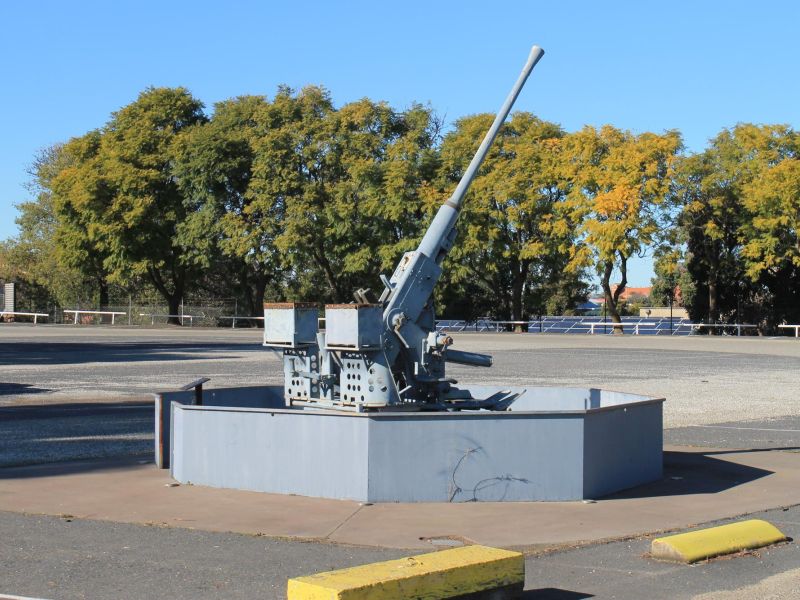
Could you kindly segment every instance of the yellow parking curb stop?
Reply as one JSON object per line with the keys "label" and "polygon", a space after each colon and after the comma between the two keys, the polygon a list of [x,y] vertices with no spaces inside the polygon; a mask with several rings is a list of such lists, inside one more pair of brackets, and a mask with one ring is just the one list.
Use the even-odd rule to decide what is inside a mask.
{"label": "yellow parking curb stop", "polygon": [[493,598],[513,598],[522,591],[524,583],[524,558],[521,553],[477,545],[473,545],[399,559],[290,579],[288,583],[288,600],[396,600],[400,598],[416,598],[422,600],[434,600],[456,598],[467,595],[471,598],[479,599],[484,591]]}
{"label": "yellow parking curb stop", "polygon": [[655,558],[690,563],[705,559],[749,549],[753,549],[784,541],[788,539],[783,533],[770,523],[759,519],[753,519],[656,539],[651,543],[651,556]]}

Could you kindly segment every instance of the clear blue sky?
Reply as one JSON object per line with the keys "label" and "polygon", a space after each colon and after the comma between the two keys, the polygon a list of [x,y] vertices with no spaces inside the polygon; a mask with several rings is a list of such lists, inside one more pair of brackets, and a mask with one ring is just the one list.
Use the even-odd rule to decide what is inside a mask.
{"label": "clear blue sky", "polygon": [[[475,112],[496,111],[535,42],[547,51],[516,106],[574,130],[585,124],[611,124],[636,131],[681,129],[688,149],[698,150],[722,128],[742,121],[787,123],[800,128],[800,83],[797,46],[800,2],[676,1],[665,3],[634,1],[511,1],[492,3],[484,1],[324,2],[129,0],[72,2],[7,0],[0,9],[0,240],[16,234],[14,204],[26,200],[26,170],[37,150],[103,125],[111,112],[135,99],[146,86],[186,86],[207,105],[238,94],[273,94],[278,84],[321,84],[330,89],[337,105],[366,96],[403,107],[414,101],[428,102],[449,120]],[[634,263],[629,277],[631,285],[649,285],[649,260]]]}

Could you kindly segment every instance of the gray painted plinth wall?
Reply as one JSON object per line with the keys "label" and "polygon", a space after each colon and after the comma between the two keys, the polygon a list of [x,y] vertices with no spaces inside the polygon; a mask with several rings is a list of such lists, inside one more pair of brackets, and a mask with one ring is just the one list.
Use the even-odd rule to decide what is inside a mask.
{"label": "gray painted plinth wall", "polygon": [[172,476],[180,482],[220,487],[372,502],[407,502],[572,500],[595,498],[661,478],[662,474],[662,399],[590,389],[566,388],[528,388],[508,412],[384,413],[357,414],[328,411],[208,406],[171,404],[171,429]]}
{"label": "gray painted plinth wall", "polygon": [[[208,406],[257,408],[285,408],[284,393],[284,386],[255,386],[231,388],[206,389],[202,390],[203,405]],[[193,405],[195,401],[195,390],[183,391],[160,392],[154,394],[155,408],[155,463],[160,468],[168,468],[170,464],[170,447],[169,443],[171,427],[171,406],[173,402],[183,405]]]}

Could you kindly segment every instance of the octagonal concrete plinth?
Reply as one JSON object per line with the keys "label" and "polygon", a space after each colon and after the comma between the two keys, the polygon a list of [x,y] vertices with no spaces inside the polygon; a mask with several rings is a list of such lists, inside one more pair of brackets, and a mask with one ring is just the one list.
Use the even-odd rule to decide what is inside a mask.
{"label": "octagonal concrete plinth", "polygon": [[[283,408],[282,387],[206,390],[202,406],[190,405],[192,393],[157,394],[157,462],[166,463],[163,440],[169,439],[172,476],[181,483],[368,502],[433,502],[575,500],[595,498],[661,478],[662,472],[662,399],[595,389],[538,387],[524,389],[509,411],[413,412],[353,413]],[[486,396],[486,388],[470,387],[475,397]]]}

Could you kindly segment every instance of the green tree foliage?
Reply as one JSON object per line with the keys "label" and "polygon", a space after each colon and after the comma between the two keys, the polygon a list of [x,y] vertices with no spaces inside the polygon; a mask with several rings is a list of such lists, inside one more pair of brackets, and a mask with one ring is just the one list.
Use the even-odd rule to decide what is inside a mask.
{"label": "green tree foliage", "polygon": [[30,169],[31,181],[28,187],[35,199],[17,205],[20,215],[16,220],[19,230],[19,236],[3,244],[4,269],[0,276],[5,279],[27,284],[28,294],[36,304],[43,307],[51,302],[72,303],[77,299],[92,302],[103,300],[103,291],[108,288],[97,277],[92,265],[86,265],[87,269],[81,269],[79,265],[63,260],[71,251],[60,244],[58,232],[61,225],[53,205],[52,183],[59,172],[70,164],[70,159],[63,145],[56,145],[39,152]]}
{"label": "green tree foliage", "polygon": [[800,135],[787,126],[741,126],[738,135],[743,138],[752,166],[747,170],[753,173],[751,179],[742,187],[742,200],[747,216],[740,229],[743,267],[752,287],[758,291],[758,297],[750,299],[748,309],[752,315],[754,305],[759,307],[757,318],[764,327],[771,330],[782,321],[800,323]]}
{"label": "green tree foliage", "polygon": [[253,177],[254,199],[263,214],[269,214],[273,222],[280,223],[274,242],[295,274],[298,291],[322,300],[347,301],[355,288],[376,284],[380,271],[392,268],[402,251],[410,248],[413,236],[417,235],[421,211],[420,184],[433,164],[432,148],[437,124],[430,110],[417,105],[405,112],[394,111],[386,103],[376,103],[366,99],[335,109],[326,91],[320,88],[306,88],[296,93],[283,87],[267,111],[268,128],[257,143]]}
{"label": "green tree foliage", "polygon": [[687,250],[686,266],[698,288],[692,302],[686,304],[690,315],[695,320],[717,321],[722,317],[729,318],[737,307],[736,289],[743,276],[739,259],[740,247],[738,234],[744,214],[741,206],[739,170],[743,157],[732,133],[725,131],[716,138],[705,152],[683,159],[679,165],[677,180],[684,208],[680,221]]}
{"label": "green tree foliage", "polygon": [[[651,280],[652,286],[650,297],[653,306],[682,306],[693,305],[695,292],[695,285],[685,265],[685,254],[682,246],[678,241],[678,236],[671,236],[668,242],[656,249],[654,259],[654,269],[655,277]],[[677,232],[679,229],[671,229],[671,232]]]}
{"label": "green tree foliage", "polygon": [[686,249],[686,265],[697,291],[687,305],[693,319],[729,322],[756,321],[769,328],[782,319],[797,319],[800,315],[796,308],[800,295],[800,272],[797,247],[798,165],[798,135],[786,126],[741,124],[719,134],[705,151],[682,160],[677,179],[683,206],[680,224]]}
{"label": "green tree foliage", "polygon": [[59,264],[81,273],[90,288],[98,290],[97,304],[104,307],[109,302],[109,268],[106,261],[108,255],[100,245],[100,241],[97,214],[102,215],[104,205],[111,201],[112,188],[101,178],[102,167],[101,146],[102,134],[98,129],[70,141],[63,146],[64,163],[49,183],[57,222],[54,238]]}
{"label": "green tree foliage", "polygon": [[237,297],[242,297],[249,313],[256,316],[260,313],[266,288],[269,284],[280,285],[281,263],[273,242],[283,218],[278,214],[261,211],[252,182],[257,140],[264,134],[263,113],[269,107],[266,98],[259,96],[245,96],[217,103],[211,120],[185,129],[175,143],[173,171],[184,198],[186,217],[178,226],[178,240],[184,251],[184,260],[204,271],[214,273],[214,281],[205,281],[211,289],[227,297],[232,289]]}
{"label": "green tree foliage", "polygon": [[[72,140],[65,146],[72,159],[71,165],[59,172],[53,183],[55,206],[65,226],[59,231],[59,238],[65,248],[79,252],[88,260],[100,262],[102,274],[111,282],[124,285],[144,276],[166,300],[170,314],[178,314],[181,299],[197,275],[196,263],[189,259],[178,235],[178,226],[186,220],[188,206],[173,174],[174,152],[177,137],[184,129],[205,121],[201,104],[182,88],[149,88],[136,101],[116,112],[103,129]],[[81,258],[70,258],[76,263],[86,262]]]}
{"label": "green tree foliage", "polygon": [[[607,125],[599,129],[587,127],[569,137],[569,165],[574,182],[570,198],[575,217],[581,224],[581,238],[572,249],[572,268],[594,265],[599,275],[609,313],[614,323],[622,323],[616,306],[627,284],[627,263],[630,257],[641,254],[651,245],[657,242],[669,214],[668,199],[671,195],[675,162],[682,145],[679,134],[673,131],[662,135],[647,133],[636,135]],[[621,281],[613,290],[610,279],[616,269],[621,274]],[[622,325],[615,326],[615,333],[622,333]]]}
{"label": "green tree foliage", "polygon": [[212,120],[186,130],[178,142],[174,170],[190,207],[189,215],[180,228],[180,237],[195,263],[206,268],[218,253],[233,264],[238,279],[250,287],[251,310],[258,311],[268,285],[273,296],[304,296],[318,300],[347,301],[356,287],[376,283],[379,271],[389,269],[418,232],[421,212],[420,185],[435,167],[434,139],[438,125],[429,109],[416,105],[401,114],[384,103],[362,100],[336,109],[324,88],[309,87],[297,92],[282,86],[271,102],[263,97],[243,97],[217,104]]}
{"label": "green tree foliage", "polygon": [[[515,320],[552,310],[559,312],[571,308],[585,296],[586,290],[578,274],[564,275],[577,225],[564,205],[571,183],[564,175],[563,140],[566,134],[558,125],[540,120],[530,113],[518,112],[502,128],[467,196],[464,212],[459,223],[458,240],[446,262],[445,269],[453,297],[460,294],[471,303],[482,296],[484,303],[479,312],[507,317]],[[437,194],[433,195],[436,207],[446,198],[462,175],[493,119],[493,115],[481,114],[459,120],[454,130],[444,138],[441,150],[442,177]],[[557,298],[563,304],[559,306],[547,303]],[[467,307],[456,305],[463,316]]]}

